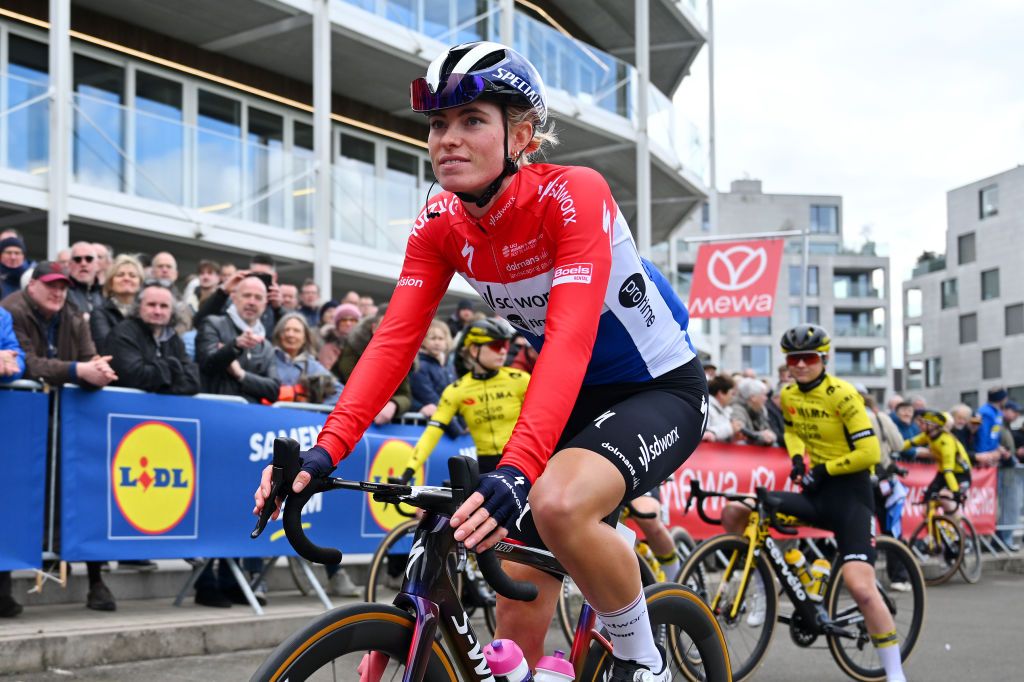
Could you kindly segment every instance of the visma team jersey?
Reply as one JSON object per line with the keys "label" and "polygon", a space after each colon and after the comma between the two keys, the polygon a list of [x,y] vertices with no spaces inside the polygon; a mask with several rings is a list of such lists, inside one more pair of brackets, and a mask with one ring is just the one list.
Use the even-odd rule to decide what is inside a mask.
{"label": "visma team jersey", "polygon": [[640,258],[627,225],[602,177],[588,168],[537,164],[522,168],[483,218],[471,218],[457,197],[447,192],[437,195],[415,221],[407,248],[403,269],[386,314],[318,439],[336,462],[346,455],[404,378],[453,275],[458,271],[496,314],[510,321],[540,353],[520,418],[504,450],[502,464],[514,465],[534,481],[539,476],[565,425],[582,385],[646,381],[691,361],[695,354],[687,333],[688,312],[669,284],[653,265]]}

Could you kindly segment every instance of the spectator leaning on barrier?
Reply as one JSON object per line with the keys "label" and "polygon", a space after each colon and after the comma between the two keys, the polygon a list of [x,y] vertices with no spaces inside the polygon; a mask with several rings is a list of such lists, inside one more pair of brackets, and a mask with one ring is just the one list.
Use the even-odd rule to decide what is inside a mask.
{"label": "spectator leaning on barrier", "polygon": [[[1020,464],[1016,456],[1017,446],[1010,426],[1020,415],[1020,405],[1007,399],[1003,401],[1002,408],[1003,423],[999,433],[998,487],[997,498],[999,514],[998,525],[1014,526],[1020,524],[1021,518],[1022,497]],[[999,537],[1014,550],[1018,549],[1013,540],[1013,529],[998,531]]]}
{"label": "spectator leaning on barrier", "polygon": [[36,264],[28,259],[26,247],[22,239],[16,236],[11,236],[0,240],[0,300],[21,289],[22,276]]}
{"label": "spectator leaning on barrier", "polygon": [[1001,458],[1000,447],[1000,435],[1003,425],[1002,407],[1008,398],[1008,392],[1002,388],[995,388],[988,391],[987,398],[987,403],[978,409],[978,415],[981,419],[980,425],[975,437],[976,453],[976,458],[979,463],[995,466]]}
{"label": "spectator leaning on barrier", "polygon": [[26,369],[24,352],[19,343],[14,330],[12,316],[6,309],[0,307],[0,384],[9,383],[21,379]]}
{"label": "spectator leaning on barrier", "polygon": [[709,400],[708,420],[703,439],[707,441],[722,442],[729,442],[739,433],[743,423],[730,415],[730,406],[734,401],[736,389],[732,379],[727,373],[719,373],[708,382]]}
{"label": "spectator leaning on barrier", "polygon": [[974,417],[972,409],[968,405],[960,403],[949,409],[953,422],[951,433],[961,442],[970,459],[972,466],[977,464],[975,442],[975,435],[981,420]]}
{"label": "spectator leaning on barrier", "polygon": [[[345,384],[359,359],[366,350],[387,309],[387,305],[381,305],[374,316],[362,320],[349,334],[345,341],[338,359],[331,371]],[[406,376],[390,399],[374,419],[374,423],[380,425],[388,423],[411,409],[412,396],[409,378]]]}
{"label": "spectator leaning on barrier", "polygon": [[70,280],[70,287],[67,294],[68,301],[87,319],[94,309],[103,305],[103,296],[97,279],[98,267],[97,258],[93,244],[88,242],[78,242],[72,245],[68,273]]}
{"label": "spectator leaning on barrier", "polygon": [[277,401],[319,403],[334,405],[340,395],[342,387],[335,377],[316,359],[316,344],[311,330],[300,313],[292,312],[284,315],[275,328],[272,337],[278,377],[281,383]]}
{"label": "spectator leaning on barrier", "polygon": [[276,401],[279,391],[280,383],[277,377],[273,349],[266,337],[266,329],[261,319],[267,307],[267,290],[263,281],[255,276],[247,276],[238,283],[232,294],[232,302],[224,315],[215,315],[203,319],[197,332],[196,351],[204,391],[224,395],[240,395],[250,402]]}
{"label": "spectator leaning on barrier", "polygon": [[[893,421],[900,433],[904,442],[910,441],[920,433],[920,429],[916,423],[913,405],[908,401],[903,401],[895,406],[893,413]],[[919,455],[927,455],[929,451],[927,447],[908,445],[906,449],[899,452],[899,458],[906,460],[912,460]]]}
{"label": "spectator leaning on barrier", "polygon": [[309,327],[314,330],[318,329],[320,325],[319,304],[320,306],[320,290],[316,282],[311,279],[306,279],[302,284],[299,294],[299,304],[297,311],[303,315]]}
{"label": "spectator leaning on barrier", "polygon": [[429,418],[436,412],[441,394],[455,379],[454,371],[445,363],[452,347],[452,338],[446,323],[435,319],[430,324],[418,355],[418,365],[410,378],[412,397],[412,410],[420,413]]}
{"label": "spectator leaning on barrier", "polygon": [[771,429],[765,407],[768,397],[768,390],[764,383],[756,378],[744,377],[739,382],[737,388],[739,400],[730,407],[730,416],[741,422],[740,435],[750,444],[769,446],[778,444],[775,432]]}
{"label": "spectator leaning on barrier", "polygon": [[94,310],[89,319],[90,330],[98,352],[104,354],[108,352],[107,339],[110,332],[115,326],[128,317],[134,305],[143,280],[143,269],[140,261],[133,256],[122,254],[116,258],[108,270],[102,290],[104,297],[104,303]]}
{"label": "spectator leaning on barrier", "polygon": [[107,341],[112,357],[111,364],[119,377],[117,385],[157,393],[192,395],[200,391],[198,366],[187,356],[182,340],[173,329],[173,315],[174,297],[170,289],[154,281],[143,288],[128,318],[120,322],[110,333]]}

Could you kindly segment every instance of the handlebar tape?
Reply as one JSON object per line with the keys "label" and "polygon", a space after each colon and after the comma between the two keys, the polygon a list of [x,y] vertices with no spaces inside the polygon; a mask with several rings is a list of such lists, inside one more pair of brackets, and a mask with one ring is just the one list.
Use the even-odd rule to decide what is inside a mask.
{"label": "handlebar tape", "polygon": [[313,495],[327,488],[328,484],[322,480],[316,479],[311,481],[301,493],[289,495],[284,509],[283,524],[289,542],[299,555],[311,562],[329,565],[336,565],[341,562],[342,554],[338,549],[323,547],[315,544],[306,535],[302,527],[301,514],[303,508]]}

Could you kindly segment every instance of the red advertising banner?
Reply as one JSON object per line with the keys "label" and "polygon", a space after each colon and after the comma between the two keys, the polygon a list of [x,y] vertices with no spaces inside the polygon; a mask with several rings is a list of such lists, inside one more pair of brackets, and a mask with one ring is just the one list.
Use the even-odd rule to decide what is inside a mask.
{"label": "red advertising banner", "polygon": [[781,239],[705,244],[700,247],[693,273],[688,308],[691,318],[751,317],[772,316],[784,243]]}
{"label": "red advertising banner", "polygon": [[[671,526],[683,526],[695,539],[702,540],[724,532],[721,526],[705,524],[698,516],[696,510],[685,511],[691,480],[698,480],[702,489],[732,493],[752,493],[756,487],[763,486],[771,490],[792,491],[800,490],[788,478],[791,468],[788,454],[782,449],[714,443],[702,443],[697,450],[661,489],[662,504],[668,507]],[[980,535],[994,534],[996,521],[996,468],[979,468],[974,471],[966,513]],[[906,464],[910,474],[900,480],[909,488],[903,515],[903,533],[908,536],[921,521],[926,507],[915,504],[936,473],[934,464]],[[725,502],[722,498],[705,500],[705,509],[711,518],[719,518]],[[829,533],[801,527],[800,537],[822,537]]]}

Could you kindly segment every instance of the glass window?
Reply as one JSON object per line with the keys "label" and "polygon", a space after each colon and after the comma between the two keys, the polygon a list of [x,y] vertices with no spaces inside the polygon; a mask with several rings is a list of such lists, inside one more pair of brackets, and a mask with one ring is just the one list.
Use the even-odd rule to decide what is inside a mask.
{"label": "glass window", "polygon": [[790,305],[789,308],[789,326],[792,327],[799,325],[802,322],[800,312],[800,306],[796,305]]}
{"label": "glass window", "polygon": [[766,376],[770,375],[771,369],[770,364],[771,346],[765,345],[742,345],[742,364],[744,369],[751,368],[760,376]]}
{"label": "glass window", "polygon": [[998,214],[998,205],[999,201],[998,190],[998,185],[990,185],[979,190],[979,217],[982,219]]}
{"label": "glass window", "polygon": [[801,295],[802,291],[801,283],[802,279],[801,268],[800,266],[790,265],[788,268],[789,294],[792,296],[797,296]]}
{"label": "glass window", "polygon": [[925,387],[935,387],[941,385],[941,358],[931,358],[926,360],[925,365]]}
{"label": "glass window", "polygon": [[376,215],[378,190],[375,170],[376,146],[374,142],[352,135],[342,134],[340,138],[340,153],[333,177],[333,212],[338,231],[336,238],[354,243],[376,246],[378,223]]}
{"label": "glass window", "polygon": [[973,410],[977,411],[979,404],[979,395],[977,391],[960,392],[960,402],[961,402],[969,406]]}
{"label": "glass window", "polygon": [[819,296],[819,268],[815,265],[810,265],[807,270],[807,296]]}
{"label": "glass window", "polygon": [[810,205],[810,230],[813,233],[826,234],[838,234],[838,206],[832,205]]}
{"label": "glass window", "polygon": [[684,301],[688,299],[693,277],[692,271],[679,269],[677,273],[676,291]]}
{"label": "glass window", "polygon": [[820,310],[819,306],[807,306],[807,312],[806,319],[808,323],[813,324],[820,324]]}
{"label": "glass window", "polygon": [[941,290],[941,307],[944,309],[955,307],[958,305],[958,286],[956,277],[942,281],[940,286]]}
{"label": "glass window", "polygon": [[922,305],[923,301],[921,288],[911,288],[906,290],[905,315],[908,317],[918,317],[922,315]]}
{"label": "glass window", "polygon": [[977,313],[968,313],[970,314],[961,315],[959,319],[959,339],[961,344],[977,342]]}
{"label": "glass window", "polygon": [[384,203],[384,216],[387,235],[392,245],[404,247],[411,226],[422,207],[423,198],[419,183],[419,169],[421,165],[421,157],[387,146],[385,159],[386,193],[387,199]]}
{"label": "glass window", "polygon": [[279,226],[283,225],[284,209],[284,196],[282,185],[285,173],[284,136],[284,120],[282,116],[255,108],[248,107],[248,143],[246,188],[249,216],[251,220],[265,224]]}
{"label": "glass window", "polygon": [[1005,307],[1005,335],[1009,336],[1024,333],[1024,304],[1016,304]]}
{"label": "glass window", "polygon": [[958,236],[958,262],[962,265],[976,261],[976,251],[975,234],[974,232]]}
{"label": "glass window", "polygon": [[416,23],[416,14],[415,7],[417,4],[416,0],[386,0],[385,17],[389,20],[410,28],[417,28]]}
{"label": "glass window", "polygon": [[1024,385],[1017,386],[1012,386],[1007,388],[1009,399],[1014,401],[1020,404],[1024,404]]}
{"label": "glass window", "polygon": [[743,317],[741,320],[741,334],[750,335],[771,335],[771,317]]}
{"label": "glass window", "polygon": [[[876,366],[876,358],[873,350],[865,349],[861,350],[836,350],[835,355],[835,371],[837,375],[869,375],[882,373]],[[884,354],[880,358],[883,369],[885,361]]]}
{"label": "glass window", "polygon": [[923,352],[923,327],[919,324],[911,324],[906,327],[906,350],[907,354],[919,354]]}
{"label": "glass window", "polygon": [[312,231],[313,223],[315,188],[313,126],[303,122],[293,121],[293,140],[292,163],[294,180],[291,187],[292,195],[292,230],[307,233]]}
{"label": "glass window", "polygon": [[124,172],[124,158],[121,151],[125,149],[124,100],[124,69],[119,66],[76,54],[73,63],[75,100],[73,158],[74,175],[77,181],[98,188],[119,191],[123,190]]}
{"label": "glass window", "polygon": [[182,107],[183,89],[180,83],[137,70],[134,114],[135,120],[135,193],[140,196],[181,205],[184,197],[183,176],[185,144]]}
{"label": "glass window", "polygon": [[701,208],[701,230],[705,232],[709,232],[711,227],[710,220],[710,206],[708,202],[703,202]]}
{"label": "glass window", "polygon": [[241,105],[239,101],[199,89],[198,93],[196,195],[196,205],[202,212],[226,212],[237,213],[242,199],[242,144]]}
{"label": "glass window", "polygon": [[[487,38],[488,34],[485,14],[489,11],[488,0],[455,0],[456,10],[456,24],[461,26],[457,40],[461,42],[475,41]],[[478,17],[484,17],[477,21],[471,21]],[[496,17],[499,15],[495,14],[490,16]]]}
{"label": "glass window", "polygon": [[[6,165],[11,168],[27,172],[43,172],[48,166],[49,102],[44,98],[31,105],[23,107],[0,118],[0,125],[7,125],[7,151]],[[44,95],[48,87],[48,48],[46,44],[11,34],[9,38],[8,57],[8,72],[6,80],[8,107],[13,108],[24,102]]]}
{"label": "glass window", "polygon": [[1001,377],[1001,348],[984,350],[982,356],[982,379],[995,379]]}
{"label": "glass window", "polygon": [[812,254],[837,254],[839,251],[839,244],[834,242],[810,242],[808,251]]}
{"label": "glass window", "polygon": [[923,388],[923,367],[924,363],[920,360],[907,361],[906,386],[909,389],[918,389]]}
{"label": "glass window", "polygon": [[423,22],[422,29],[423,33],[431,37],[440,39],[450,32],[451,28],[450,3],[446,1],[444,2],[425,2],[423,9]]}
{"label": "glass window", "polygon": [[981,300],[988,300],[998,298],[1000,294],[999,277],[999,271],[997,267],[996,269],[981,272]]}

